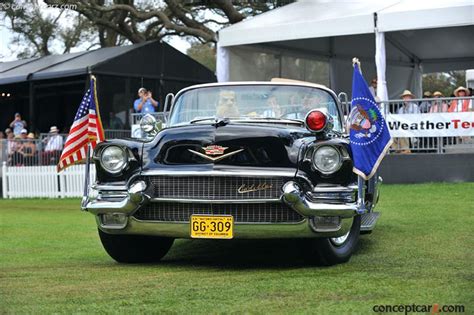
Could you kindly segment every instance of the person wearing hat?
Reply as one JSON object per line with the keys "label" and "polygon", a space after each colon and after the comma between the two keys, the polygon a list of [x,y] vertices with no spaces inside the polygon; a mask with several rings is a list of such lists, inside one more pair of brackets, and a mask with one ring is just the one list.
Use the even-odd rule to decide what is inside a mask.
{"label": "person wearing hat", "polygon": [[[398,109],[397,114],[418,114],[420,113],[418,105],[412,101],[415,97],[409,90],[405,90],[401,95],[403,101],[402,106]],[[410,139],[405,137],[403,138],[394,138],[393,148],[400,153],[411,153],[410,146]],[[412,141],[412,145],[419,139],[413,138]]]}
{"label": "person wearing hat", "polygon": [[24,165],[29,166],[30,166],[34,165],[34,161],[36,153],[36,150],[35,137],[33,133],[29,133],[26,137],[26,141],[23,142],[22,146],[18,152],[22,154],[23,158]]}
{"label": "person wearing hat", "polygon": [[138,91],[138,96],[139,98],[134,101],[134,109],[136,113],[146,114],[147,113],[154,113],[158,107],[159,106],[159,102],[152,98],[152,92],[142,87]]}
{"label": "person wearing hat", "polygon": [[401,97],[404,101],[402,105],[398,110],[397,114],[418,114],[420,113],[418,105],[414,102],[412,100],[416,97],[409,90],[405,90],[402,94]]}
{"label": "person wearing hat", "polygon": [[20,133],[20,137],[22,140],[26,140],[27,139],[27,135],[28,133],[27,129],[23,128],[25,129],[22,129]]}
{"label": "person wearing hat", "polygon": [[[473,109],[472,104],[472,100],[468,99],[459,99],[451,101],[448,111],[451,112],[465,112],[472,111]],[[468,96],[469,90],[463,86],[459,86],[453,93],[455,97],[460,98]]]}
{"label": "person wearing hat", "polygon": [[[431,101],[430,101],[425,100],[421,102],[419,106],[419,109],[421,113],[428,113],[432,104],[431,105]],[[423,94],[423,99],[430,98],[432,97],[432,95],[430,91],[425,91]]]}
{"label": "person wearing hat", "polygon": [[57,164],[63,148],[63,137],[59,134],[59,130],[56,126],[52,126],[50,129],[48,138],[45,140],[47,141],[43,155],[43,164]]}
{"label": "person wearing hat", "polygon": [[9,128],[8,127],[5,131],[5,132],[7,139],[7,151],[8,155],[11,155],[16,149],[16,144],[14,140],[14,135],[11,129]]}
{"label": "person wearing hat", "polygon": [[[447,103],[443,100],[435,100],[432,105],[430,109],[429,113],[439,113],[446,112],[448,111],[448,107]],[[433,94],[433,98],[440,99],[438,98],[442,98],[445,96],[439,91],[435,91]]]}
{"label": "person wearing hat", "polygon": [[10,123],[9,127],[13,129],[14,136],[22,134],[21,133],[22,129],[25,129],[27,126],[27,124],[25,120],[22,120],[20,113],[15,113],[15,115],[14,120]]}

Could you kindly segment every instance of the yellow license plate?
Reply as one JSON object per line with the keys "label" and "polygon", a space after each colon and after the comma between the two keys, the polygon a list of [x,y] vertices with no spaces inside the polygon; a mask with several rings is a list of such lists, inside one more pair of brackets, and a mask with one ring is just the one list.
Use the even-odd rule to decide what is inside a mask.
{"label": "yellow license plate", "polygon": [[233,239],[233,216],[224,216],[202,215],[192,215],[190,222],[190,234],[192,238],[224,239]]}

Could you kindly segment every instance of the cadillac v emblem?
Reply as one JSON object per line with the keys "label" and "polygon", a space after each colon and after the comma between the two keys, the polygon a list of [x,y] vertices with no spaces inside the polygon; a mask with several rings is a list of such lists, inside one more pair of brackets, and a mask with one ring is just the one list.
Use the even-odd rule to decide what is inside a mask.
{"label": "cadillac v emblem", "polygon": [[[245,149],[241,149],[224,154],[224,151],[229,148],[216,145],[211,145],[206,147],[202,147],[205,153],[198,152],[194,150],[188,149],[188,151],[201,157],[212,161],[215,162],[236,154],[244,150]],[[212,157],[212,155],[220,155],[216,157]]]}
{"label": "cadillac v emblem", "polygon": [[206,155],[222,155],[227,148],[228,150],[228,147],[224,147],[216,145],[209,145],[211,146],[203,147]]}
{"label": "cadillac v emblem", "polygon": [[259,191],[263,190],[270,189],[274,186],[273,185],[265,183],[261,183],[263,184],[253,185],[255,184],[250,185],[242,184],[238,189],[238,193],[242,194],[246,193]]}

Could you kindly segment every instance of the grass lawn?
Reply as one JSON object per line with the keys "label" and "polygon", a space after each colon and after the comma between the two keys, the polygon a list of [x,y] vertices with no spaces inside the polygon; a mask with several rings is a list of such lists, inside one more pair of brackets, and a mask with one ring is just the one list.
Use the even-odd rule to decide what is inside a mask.
{"label": "grass lawn", "polygon": [[383,186],[379,210],[383,213],[373,234],[361,236],[360,247],[349,263],[327,268],[315,267],[304,263],[298,240],[272,241],[214,241],[178,240],[160,265],[119,265],[106,255],[99,241],[93,216],[79,211],[79,200],[0,200],[0,314],[99,313],[236,313],[367,314],[374,313],[372,309],[375,304],[464,304],[466,314],[474,314],[474,183],[456,184],[390,185]]}

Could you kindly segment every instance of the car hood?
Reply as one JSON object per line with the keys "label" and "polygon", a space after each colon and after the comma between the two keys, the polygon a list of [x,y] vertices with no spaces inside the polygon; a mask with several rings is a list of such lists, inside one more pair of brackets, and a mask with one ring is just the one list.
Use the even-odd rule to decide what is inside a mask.
{"label": "car hood", "polygon": [[300,127],[267,124],[237,123],[229,123],[222,126],[207,124],[197,124],[170,128],[162,130],[153,141],[144,145],[143,158],[143,170],[166,167],[173,168],[180,168],[192,166],[202,169],[214,169],[218,167],[234,166],[241,167],[296,168],[298,163],[298,155],[303,144],[308,141],[314,141],[314,136],[305,129]]}

